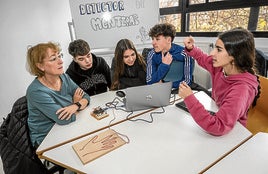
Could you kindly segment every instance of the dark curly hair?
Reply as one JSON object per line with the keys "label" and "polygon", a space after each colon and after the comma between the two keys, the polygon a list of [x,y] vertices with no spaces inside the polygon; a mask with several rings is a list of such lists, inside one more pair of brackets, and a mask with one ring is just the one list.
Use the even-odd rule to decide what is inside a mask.
{"label": "dark curly hair", "polygon": [[171,38],[172,43],[176,35],[176,30],[174,25],[167,23],[163,23],[161,24],[157,24],[153,27],[150,29],[149,34],[150,37],[159,37],[157,36],[162,35],[166,37],[166,36],[170,36]]}

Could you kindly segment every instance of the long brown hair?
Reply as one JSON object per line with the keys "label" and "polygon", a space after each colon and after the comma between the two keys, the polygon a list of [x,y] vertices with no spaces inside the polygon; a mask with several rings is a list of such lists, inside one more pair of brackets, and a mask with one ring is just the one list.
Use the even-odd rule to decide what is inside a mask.
{"label": "long brown hair", "polygon": [[253,34],[249,31],[245,29],[241,28],[236,28],[219,34],[218,38],[221,39],[224,44],[224,46],[229,55],[234,57],[234,62],[237,68],[243,72],[248,72],[252,74],[257,76],[257,80],[259,83],[258,89],[258,93],[254,99],[252,106],[255,106],[258,98],[259,98],[260,94],[260,85],[259,78],[256,73],[255,62],[255,45],[254,38]]}
{"label": "long brown hair", "polygon": [[133,50],[135,52],[136,56],[136,61],[138,61],[138,64],[142,65],[143,68],[146,72],[146,64],[143,58],[137,51],[132,41],[131,41],[127,39],[121,39],[117,44],[115,49],[114,56],[115,62],[115,66],[114,73],[112,81],[111,90],[115,90],[119,89],[120,84],[119,83],[119,78],[124,74],[125,66],[123,59],[124,52],[129,49]]}

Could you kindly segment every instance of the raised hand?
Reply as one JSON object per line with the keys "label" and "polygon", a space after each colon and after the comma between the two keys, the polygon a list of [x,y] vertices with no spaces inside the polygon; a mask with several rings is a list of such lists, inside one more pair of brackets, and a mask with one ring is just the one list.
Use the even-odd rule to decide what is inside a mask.
{"label": "raised hand", "polygon": [[183,40],[186,50],[187,49],[188,50],[192,50],[194,47],[194,42],[195,42],[193,37],[191,36],[187,37]]}
{"label": "raised hand", "polygon": [[179,90],[178,95],[182,98],[184,99],[185,98],[192,94],[193,94],[192,89],[191,90],[190,86],[187,85],[186,82],[182,82],[179,86]]}

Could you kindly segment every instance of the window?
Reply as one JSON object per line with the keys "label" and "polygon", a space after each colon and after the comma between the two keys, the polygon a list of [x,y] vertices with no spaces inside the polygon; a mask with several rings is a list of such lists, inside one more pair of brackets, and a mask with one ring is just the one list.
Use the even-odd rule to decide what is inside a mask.
{"label": "window", "polygon": [[[189,4],[191,4],[192,5],[193,4],[197,4],[204,3],[207,1],[205,0],[189,0]],[[223,0],[210,0],[207,2],[212,2],[221,1],[225,1]]]}
{"label": "window", "polygon": [[169,15],[164,15],[160,16],[160,23],[166,23],[164,22],[171,23],[176,27],[176,31],[179,32],[181,31],[181,15],[179,14],[173,14]]}
{"label": "window", "polygon": [[178,0],[159,0],[159,7],[162,8],[167,7],[171,7],[178,6]]}
{"label": "window", "polygon": [[198,12],[188,13],[189,17],[188,18],[190,23],[189,27],[188,32],[213,32],[224,31],[229,30],[235,27],[240,27],[247,28],[248,24],[248,20],[247,19],[249,18],[250,10],[249,8],[240,8],[242,9],[221,10],[202,12]]}
{"label": "window", "polygon": [[237,27],[241,27],[246,28],[253,32],[256,37],[268,37],[268,0],[246,0],[248,1],[240,0],[173,0],[159,0],[160,14],[160,22],[167,22],[171,23],[175,25],[177,30],[177,36],[185,36],[190,34],[194,36],[210,36],[215,37],[220,32],[228,30]]}
{"label": "window", "polygon": [[259,11],[258,20],[256,31],[268,31],[268,6],[261,6]]}

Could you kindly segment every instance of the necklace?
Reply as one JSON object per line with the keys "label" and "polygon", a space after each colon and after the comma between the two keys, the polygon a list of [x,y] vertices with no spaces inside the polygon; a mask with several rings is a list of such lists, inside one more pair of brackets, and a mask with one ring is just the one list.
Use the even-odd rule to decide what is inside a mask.
{"label": "necklace", "polygon": [[49,88],[56,91],[60,91],[61,87],[61,79],[57,79],[54,83],[48,80],[47,79],[44,75],[42,78],[41,78],[44,85]]}

